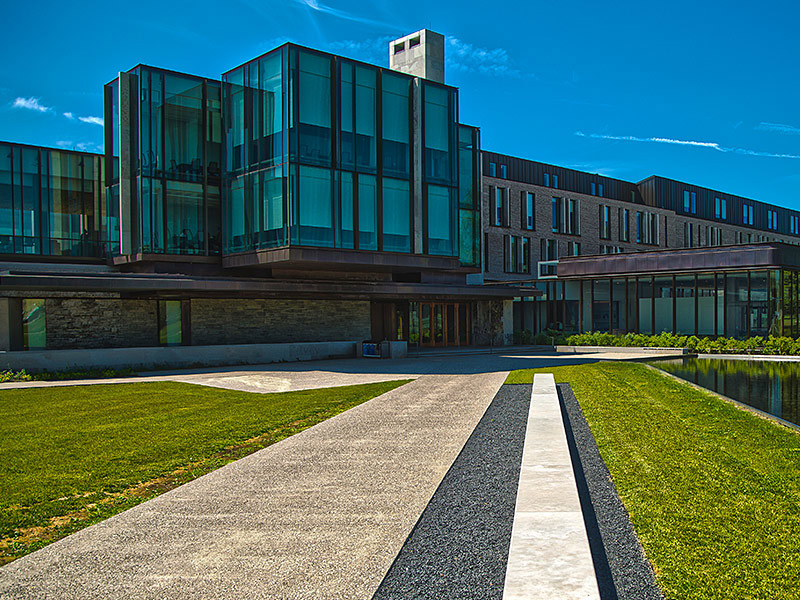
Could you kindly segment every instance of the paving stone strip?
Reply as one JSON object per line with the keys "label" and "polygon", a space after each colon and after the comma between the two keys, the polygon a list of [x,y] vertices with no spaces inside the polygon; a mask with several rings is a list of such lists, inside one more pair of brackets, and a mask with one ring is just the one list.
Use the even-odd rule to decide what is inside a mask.
{"label": "paving stone strip", "polygon": [[555,598],[566,600],[600,600],[599,590],[579,497],[565,429],[553,374],[536,373],[534,377],[528,422],[526,431],[510,548],[503,596],[503,600],[551,600]]}
{"label": "paving stone strip", "polygon": [[30,598],[88,599],[95,598],[161,599],[224,598],[362,599],[372,597],[420,516],[505,379],[507,371],[469,375],[426,375],[309,429],[0,568],[0,597],[5,599]]}

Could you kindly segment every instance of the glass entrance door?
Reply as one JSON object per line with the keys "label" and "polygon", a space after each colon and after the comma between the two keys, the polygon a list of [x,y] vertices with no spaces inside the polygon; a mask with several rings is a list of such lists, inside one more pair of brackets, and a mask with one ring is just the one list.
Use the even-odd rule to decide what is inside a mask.
{"label": "glass entrance door", "polygon": [[465,303],[419,303],[419,320],[420,342],[421,346],[450,346],[469,345],[471,340],[470,331],[469,305]]}

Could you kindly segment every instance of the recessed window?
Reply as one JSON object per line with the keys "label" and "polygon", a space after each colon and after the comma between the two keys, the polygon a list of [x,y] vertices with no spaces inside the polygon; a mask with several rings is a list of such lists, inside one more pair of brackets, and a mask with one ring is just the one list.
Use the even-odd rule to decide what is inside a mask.
{"label": "recessed window", "polygon": [[45,299],[22,299],[22,306],[23,348],[26,350],[34,350],[45,349],[46,345],[46,332],[45,303]]}
{"label": "recessed window", "polygon": [[414,47],[420,45],[421,41],[420,36],[416,36],[414,37],[409,39],[409,48]]}
{"label": "recessed window", "polygon": [[500,177],[503,178],[507,178],[507,166],[502,164],[500,166]]}
{"label": "recessed window", "polygon": [[159,300],[158,305],[159,337],[159,345],[166,346],[182,345],[182,308],[180,300]]}
{"label": "recessed window", "polygon": [[404,51],[405,50],[405,46],[404,42],[400,42],[402,43],[395,44],[394,47],[394,54],[397,54]]}
{"label": "recessed window", "polygon": [[496,163],[490,161],[489,166],[489,176],[492,177],[496,177],[497,175],[497,167]]}

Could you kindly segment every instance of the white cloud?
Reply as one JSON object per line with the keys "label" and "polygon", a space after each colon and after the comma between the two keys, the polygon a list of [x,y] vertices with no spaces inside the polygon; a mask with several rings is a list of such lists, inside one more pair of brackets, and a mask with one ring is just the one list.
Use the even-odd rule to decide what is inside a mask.
{"label": "white cloud", "polygon": [[13,108],[20,108],[42,112],[47,112],[51,110],[51,107],[48,107],[41,104],[38,98],[32,97],[27,98],[17,97],[13,103]]}
{"label": "white cloud", "polygon": [[56,145],[61,148],[73,150],[77,150],[83,152],[102,153],[103,149],[102,145],[94,142],[83,142],[63,141],[56,141]]}
{"label": "white cloud", "polygon": [[388,64],[388,43],[396,38],[390,36],[379,37],[359,40],[345,40],[335,41],[328,44],[328,49],[332,52],[373,64]]}
{"label": "white cloud", "polygon": [[800,155],[775,153],[751,150],[741,148],[725,147],[715,142],[711,142],[655,137],[649,137],[645,138],[633,136],[620,136],[591,133],[587,134],[580,131],[576,131],[575,136],[597,139],[646,143],[656,143],[680,145],[707,148],[726,153],[734,153],[744,155],[777,158],[800,159]]}
{"label": "white cloud", "polygon": [[85,123],[93,124],[101,126],[105,125],[104,124],[104,120],[100,117],[89,116],[87,117],[79,117],[79,120]]}
{"label": "white cloud", "polygon": [[781,133],[792,135],[800,135],[800,128],[792,125],[783,124],[766,122],[762,122],[755,128],[759,130]]}
{"label": "white cloud", "polygon": [[379,21],[360,16],[356,14],[344,11],[322,4],[316,0],[295,0],[295,2],[315,12],[330,15],[345,20],[388,28],[395,29],[395,26]]}
{"label": "white cloud", "polygon": [[478,47],[454,37],[447,37],[445,50],[446,66],[455,71],[468,73],[469,72],[516,78],[522,77],[523,73],[513,65],[508,53],[504,48],[494,48],[490,49]]}
{"label": "white cloud", "polygon": [[65,112],[64,111],[63,116],[70,120],[74,120],[75,118],[74,114],[71,112]]}

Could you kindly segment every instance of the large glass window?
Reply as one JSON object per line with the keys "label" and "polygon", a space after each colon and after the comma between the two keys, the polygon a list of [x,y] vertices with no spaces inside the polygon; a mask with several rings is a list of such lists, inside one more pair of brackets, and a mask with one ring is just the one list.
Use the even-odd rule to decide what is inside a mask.
{"label": "large glass window", "polygon": [[174,254],[200,254],[204,251],[203,210],[203,194],[202,185],[198,183],[190,183],[167,180],[165,207],[167,224],[166,239],[167,253]]}
{"label": "large glass window", "polygon": [[455,209],[451,200],[452,196],[450,188],[439,186],[429,185],[427,198],[428,206],[428,253],[432,254],[449,256],[454,254],[454,241],[455,229],[453,221]]}
{"label": "large glass window", "polygon": [[341,124],[340,149],[340,163],[343,168],[363,170],[374,172],[377,166],[376,147],[376,70],[344,62],[341,66],[340,86],[341,90],[340,106]]}
{"label": "large glass window", "polygon": [[358,177],[358,227],[359,231],[358,240],[358,248],[365,250],[378,250],[378,242],[377,235],[378,231],[377,214],[377,185],[376,176],[360,174]]}
{"label": "large glass window", "polygon": [[714,274],[697,274],[697,334],[703,336],[714,335],[716,330],[715,326],[716,288]]}
{"label": "large glass window", "polygon": [[592,322],[593,331],[607,332],[611,332],[610,295],[610,280],[606,279],[593,280]]}
{"label": "large glass window", "polygon": [[329,165],[331,156],[331,87],[330,76],[331,67],[330,58],[305,51],[299,51],[298,98],[298,141],[297,156],[303,162],[324,165]]}
{"label": "large glass window", "polygon": [[768,272],[751,272],[750,277],[750,336],[767,336],[769,333],[769,324],[770,320],[769,307]]}
{"label": "large glass window", "polygon": [[401,76],[384,71],[382,75],[382,125],[383,147],[383,171],[385,175],[402,178],[409,177],[409,79]]}
{"label": "large glass window", "polygon": [[451,103],[453,92],[447,89],[428,82],[424,82],[423,92],[424,98],[424,151],[425,177],[429,180],[449,184],[454,184],[454,158],[451,143],[452,128],[454,120]]}
{"label": "large glass window", "polygon": [[480,217],[479,184],[476,180],[475,171],[478,157],[477,142],[477,133],[471,128],[464,126],[459,126],[459,186],[458,190],[459,248],[459,257],[462,265],[471,266],[477,266],[480,259]]}
{"label": "large glass window", "polygon": [[45,299],[22,299],[22,312],[23,346],[24,350],[37,350],[46,348],[46,332]]}
{"label": "large glass window", "polygon": [[336,247],[349,248],[354,248],[354,197],[353,174],[348,172],[337,172],[338,194],[338,202],[339,208],[338,213],[337,240]]}
{"label": "large glass window", "polygon": [[614,333],[625,333],[625,322],[626,316],[625,311],[626,303],[626,280],[623,278],[612,279],[611,300],[611,331]]}
{"label": "large glass window", "polygon": [[653,334],[653,289],[652,280],[649,276],[642,278],[638,278],[638,315],[639,319],[638,328],[639,333],[648,334]]}
{"label": "large glass window", "polygon": [[299,166],[299,197],[297,203],[299,230],[299,245],[332,247],[334,243],[333,226],[333,212],[331,170],[305,166]]}
{"label": "large glass window", "polygon": [[159,343],[164,346],[182,345],[182,320],[181,301],[177,300],[159,300],[158,305],[159,333]]}
{"label": "large glass window", "polygon": [[164,164],[169,178],[187,181],[201,181],[203,173],[203,117],[202,94],[203,86],[202,81],[170,75],[164,75],[165,104],[164,109]]}
{"label": "large glass window", "polygon": [[745,338],[748,334],[748,278],[746,272],[734,272],[726,274],[726,337]]}
{"label": "large glass window", "polygon": [[382,194],[383,220],[382,226],[383,232],[383,250],[394,252],[411,252],[410,221],[410,198],[408,181],[404,181],[384,178]]}
{"label": "large glass window", "polygon": [[[675,311],[676,317],[675,332],[679,334],[691,335],[695,334],[695,279],[694,275],[678,275],[675,279]],[[713,312],[712,314],[712,323],[713,321]]]}
{"label": "large glass window", "polygon": [[654,295],[655,333],[666,332],[673,332],[673,278],[669,276],[654,277]]}

